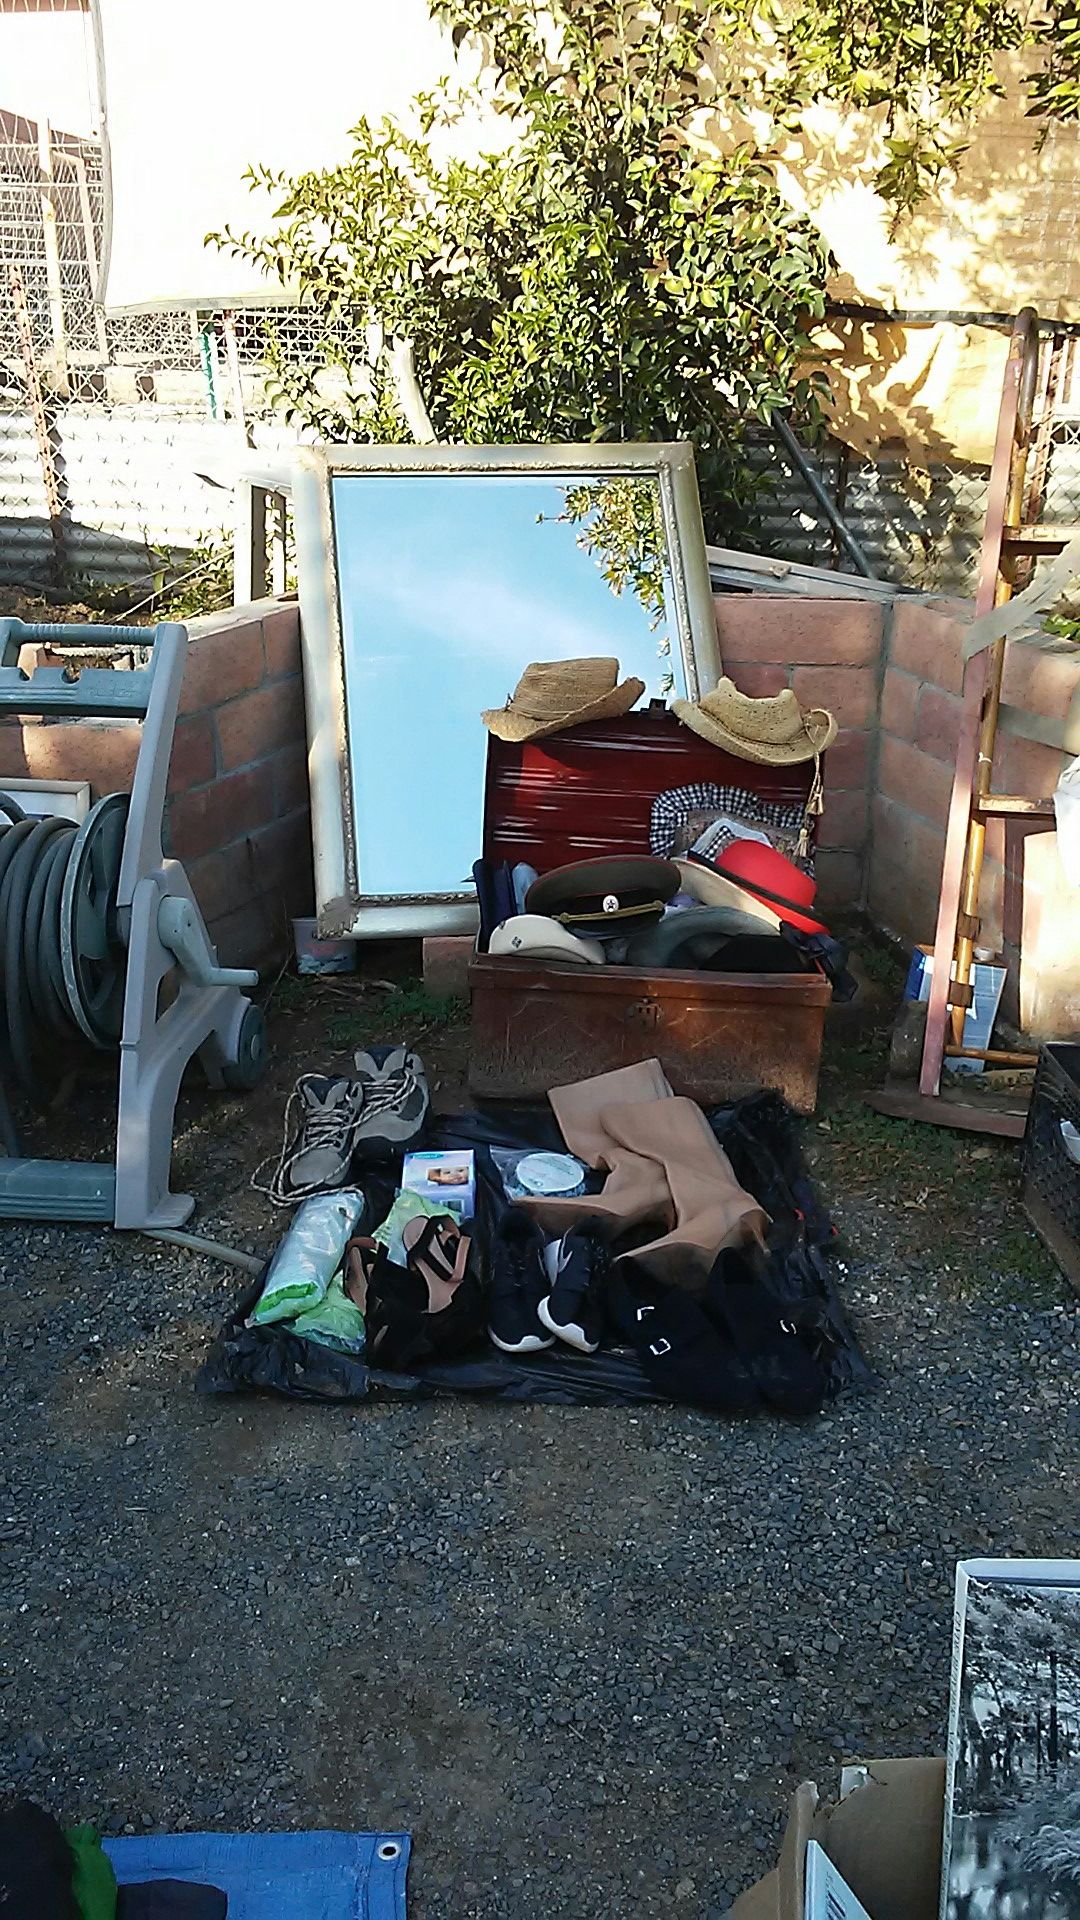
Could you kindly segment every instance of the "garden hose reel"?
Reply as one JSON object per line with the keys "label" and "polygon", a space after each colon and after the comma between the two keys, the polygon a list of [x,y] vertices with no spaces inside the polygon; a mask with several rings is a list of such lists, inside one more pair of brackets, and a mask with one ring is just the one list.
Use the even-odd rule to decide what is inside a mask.
{"label": "garden hose reel", "polygon": [[[147,630],[39,625],[4,619],[0,624],[0,712],[51,718],[109,717],[142,720],[142,736],[130,795],[110,794],[99,800],[81,825],[63,819],[20,819],[20,807],[2,799],[3,770],[0,764],[0,1076],[40,1106],[57,1065],[76,1043],[119,1055],[116,1143],[113,1164],[21,1158],[9,1103],[0,1088],[0,1217],[107,1221],[125,1228],[175,1228],[188,1217],[195,1202],[169,1190],[173,1119],[181,1076],[196,1052],[212,1085],[254,1086],[266,1063],[263,1015],[239,989],[257,984],[254,971],[220,968],[184,869],[161,851],[162,810],[187,643],[185,629],[169,622]],[[21,649],[50,644],[99,654],[104,643],[149,650],[144,665],[21,670]]]}

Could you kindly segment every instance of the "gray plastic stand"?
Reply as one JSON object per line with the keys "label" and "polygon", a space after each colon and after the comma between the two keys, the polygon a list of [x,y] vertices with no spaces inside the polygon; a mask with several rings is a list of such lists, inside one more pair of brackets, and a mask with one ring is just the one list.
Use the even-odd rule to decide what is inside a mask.
{"label": "gray plastic stand", "polygon": [[[176,1228],[195,1207],[192,1196],[171,1193],[169,1186],[174,1112],[183,1071],[197,1052],[211,1085],[251,1086],[259,1078],[264,1058],[262,1016],[238,988],[258,984],[256,971],[220,968],[182,865],[162,854],[161,833],[170,757],[187,649],[186,630],[171,622],[153,628],[40,625],[0,619],[0,712],[61,718],[106,717],[140,718],[142,729],[120,866],[116,911],[127,952],[114,1163],[0,1158],[0,1217],[108,1222],[119,1228]],[[148,662],[135,670],[38,668],[28,675],[19,668],[20,650],[45,642],[89,651],[119,645],[148,649]],[[175,975],[176,995],[159,1013],[160,988],[169,973]]]}

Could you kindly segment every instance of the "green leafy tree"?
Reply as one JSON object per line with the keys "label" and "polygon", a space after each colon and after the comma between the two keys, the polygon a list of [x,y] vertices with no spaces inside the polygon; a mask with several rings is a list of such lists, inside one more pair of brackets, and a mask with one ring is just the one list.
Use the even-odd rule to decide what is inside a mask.
{"label": "green leafy tree", "polygon": [[1080,7],[1075,0],[1063,0],[1037,23],[1036,39],[1044,59],[1031,84],[1032,102],[1029,110],[1033,115],[1072,122],[1080,118]]}
{"label": "green leafy tree", "polygon": [[219,239],[301,291],[326,322],[311,365],[277,364],[280,402],[303,422],[334,438],[407,439],[386,347],[396,337],[411,340],[417,380],[438,439],[478,442],[693,439],[711,531],[728,533],[745,524],[758,485],[743,442],[748,422],[793,405],[812,428],[818,416],[815,383],[799,370],[810,321],[822,315],[829,255],[811,224],[786,207],[770,169],[749,142],[720,157],[691,137],[707,88],[707,63],[719,11],[689,0],[671,0],[657,16],[642,16],[636,0],[554,0],[550,19],[526,0],[457,0],[442,11],[458,42],[470,34],[488,47],[488,104],[513,119],[514,137],[502,152],[467,161],[439,158],[438,127],[462,111],[448,84],[419,102],[416,132],[390,120],[357,122],[346,163],[294,179],[252,171],[280,197],[276,222],[268,236],[226,234]]}
{"label": "green leafy tree", "polygon": [[566,485],[564,512],[555,518],[577,527],[577,545],[595,560],[608,587],[618,597],[629,588],[648,615],[651,631],[659,628],[665,616],[665,538],[659,492],[654,481],[617,477]]}
{"label": "green leafy tree", "polygon": [[[276,398],[294,420],[328,438],[391,441],[411,438],[396,346],[408,340],[420,393],[437,439],[480,442],[687,438],[696,443],[707,529],[713,538],[735,538],[752,523],[759,480],[746,448],[747,427],[787,408],[811,436],[820,426],[822,375],[806,375],[810,325],[822,315],[830,256],[815,228],[783,202],[772,167],[777,144],[814,100],[878,113],[888,149],[877,183],[901,216],[957,166],[978,109],[1000,89],[996,56],[1036,40],[1045,52],[1031,111],[1064,114],[1078,111],[1079,0],[1055,0],[1053,14],[1032,22],[1020,0],[655,0],[431,0],[456,45],[483,54],[483,80],[471,95],[513,123],[504,149],[475,159],[446,158],[441,133],[464,109],[449,80],[417,101],[410,122],[358,120],[344,164],[292,178],[256,166],[249,177],[276,197],[271,231],[210,236],[297,290],[324,328],[308,363],[276,355]],[[709,114],[744,134],[720,155],[703,137]]]}
{"label": "green leafy tree", "polygon": [[773,105],[783,123],[796,126],[802,109],[813,100],[883,113],[887,157],[875,180],[878,189],[899,214],[912,208],[956,168],[967,146],[966,135],[982,106],[1005,91],[994,62],[997,55],[1022,45],[1030,33],[1017,0],[808,0],[808,4],[777,7],[775,22],[780,57],[770,84]]}

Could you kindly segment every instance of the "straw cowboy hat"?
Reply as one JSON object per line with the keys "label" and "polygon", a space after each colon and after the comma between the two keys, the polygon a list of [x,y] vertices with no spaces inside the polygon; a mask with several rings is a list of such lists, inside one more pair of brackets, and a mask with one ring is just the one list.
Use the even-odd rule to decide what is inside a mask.
{"label": "straw cowboy hat", "polygon": [[522,675],[515,690],[505,707],[482,712],[483,724],[501,740],[517,743],[528,742],[579,724],[618,717],[630,711],[645,691],[645,682],[632,677],[620,683],[617,659],[605,657],[530,664]]}
{"label": "straw cowboy hat", "polygon": [[745,695],[726,677],[696,705],[679,699],[672,703],[672,711],[685,724],[713,744],[741,758],[762,764],[787,765],[817,758],[835,739],[838,721],[825,709],[813,708],[804,713],[793,691],[786,689],[772,697],[754,698]]}

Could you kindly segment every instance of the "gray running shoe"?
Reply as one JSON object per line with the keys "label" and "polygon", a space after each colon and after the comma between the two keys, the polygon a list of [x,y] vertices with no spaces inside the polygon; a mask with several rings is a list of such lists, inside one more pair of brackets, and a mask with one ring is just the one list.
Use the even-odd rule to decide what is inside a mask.
{"label": "gray running shoe", "polygon": [[363,1094],[363,1111],[357,1127],[355,1146],[361,1158],[382,1158],[412,1145],[420,1135],[427,1119],[430,1103],[426,1073],[420,1057],[404,1044],[355,1052],[354,1069]]}
{"label": "gray running shoe", "polygon": [[283,1145],[276,1162],[265,1161],[252,1177],[252,1186],[279,1205],[290,1206],[313,1195],[335,1190],[347,1184],[352,1157],[364,1109],[364,1088],[357,1080],[306,1073],[297,1080],[286,1105]]}

